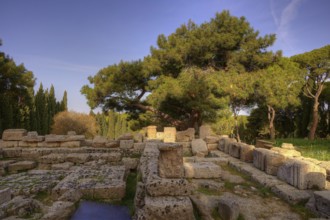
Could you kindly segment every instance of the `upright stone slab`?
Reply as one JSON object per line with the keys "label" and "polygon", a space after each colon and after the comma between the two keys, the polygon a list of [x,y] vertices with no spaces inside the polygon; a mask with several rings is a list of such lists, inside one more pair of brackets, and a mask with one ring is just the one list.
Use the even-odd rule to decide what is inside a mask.
{"label": "upright stone slab", "polygon": [[252,163],[253,161],[253,151],[255,148],[253,145],[241,144],[240,153],[240,160],[245,162]]}
{"label": "upright stone slab", "polygon": [[280,179],[299,189],[311,189],[313,188],[324,189],[326,185],[326,170],[323,168],[311,162],[303,160],[295,159],[289,159],[285,164],[279,167],[277,176]]}
{"label": "upright stone slab", "polygon": [[4,130],[2,137],[3,141],[18,141],[22,140],[23,137],[27,135],[27,130],[23,129],[8,129]]}
{"label": "upright stone slab", "polygon": [[270,150],[262,148],[255,148],[253,151],[253,163],[254,167],[258,168],[260,170],[265,171],[266,165],[266,155]]}
{"label": "upright stone slab", "polygon": [[174,127],[164,127],[164,143],[168,143],[175,142],[176,140],[176,128]]}
{"label": "upright stone slab", "polygon": [[268,174],[275,176],[277,175],[279,167],[283,165],[287,159],[286,158],[285,156],[279,153],[271,151],[267,152],[265,160],[265,172]]}
{"label": "upright stone slab", "polygon": [[229,152],[229,146],[231,143],[232,142],[230,138],[225,137],[221,137],[219,141],[218,148],[219,150],[224,152],[228,154]]}
{"label": "upright stone slab", "polygon": [[150,139],[155,139],[157,138],[156,133],[157,135],[157,127],[155,126],[148,126],[147,129],[147,138]]}
{"label": "upright stone slab", "polygon": [[324,217],[330,218],[330,191],[328,190],[326,191],[316,191],[314,192],[315,202],[315,206],[316,210],[318,210],[322,215]]}
{"label": "upright stone slab", "polygon": [[120,148],[123,149],[129,149],[133,148],[134,142],[134,140],[120,140]]}
{"label": "upright stone slab", "polygon": [[208,149],[205,141],[201,139],[194,139],[192,142],[192,151],[193,155],[202,155],[206,156],[208,153]]}
{"label": "upright stone slab", "polygon": [[159,144],[159,150],[160,152],[158,162],[159,176],[163,178],[182,178],[184,175],[183,160],[182,145],[174,143],[163,143]]}
{"label": "upright stone slab", "polygon": [[7,189],[0,189],[0,205],[7,202],[11,200],[11,192],[9,188],[5,188]]}
{"label": "upright stone slab", "polygon": [[232,142],[229,146],[229,155],[231,155],[231,156],[236,158],[240,158],[240,152],[241,144],[236,142]]}
{"label": "upright stone slab", "polygon": [[187,130],[181,131],[177,131],[176,134],[176,141],[179,142],[188,142],[193,140],[194,138],[195,140],[195,129],[193,128],[188,128]]}
{"label": "upright stone slab", "polygon": [[212,131],[210,126],[208,125],[202,125],[204,126],[200,126],[199,131],[199,138],[202,139],[207,138],[205,137],[210,136],[212,135]]}

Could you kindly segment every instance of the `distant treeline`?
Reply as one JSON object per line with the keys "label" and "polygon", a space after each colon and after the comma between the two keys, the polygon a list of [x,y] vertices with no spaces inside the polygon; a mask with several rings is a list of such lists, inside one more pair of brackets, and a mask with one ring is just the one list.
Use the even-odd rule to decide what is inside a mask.
{"label": "distant treeline", "polygon": [[23,64],[17,65],[14,60],[4,53],[0,51],[0,137],[1,137],[3,130],[11,128],[24,128],[30,131],[37,131],[38,133],[43,135],[49,133],[53,122],[53,117],[56,113],[67,110],[67,94],[65,90],[62,101],[57,101],[55,97],[55,90],[52,84],[50,89],[44,89],[41,83],[37,93],[34,92],[35,78],[32,72],[26,69]]}

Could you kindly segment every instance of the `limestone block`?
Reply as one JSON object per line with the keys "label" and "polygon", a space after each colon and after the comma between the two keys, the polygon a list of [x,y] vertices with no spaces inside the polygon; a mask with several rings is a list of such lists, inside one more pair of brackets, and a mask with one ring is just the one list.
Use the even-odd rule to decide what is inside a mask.
{"label": "limestone block", "polygon": [[142,143],[144,139],[144,135],[141,133],[136,133],[134,136],[134,141],[138,143]]}
{"label": "limestone block", "polygon": [[156,139],[158,140],[162,140],[163,142],[164,138],[164,132],[156,132]]}
{"label": "limestone block", "polygon": [[276,152],[273,152],[271,151],[266,153],[265,164],[265,172],[268,174],[275,176],[277,175],[279,167],[283,165],[287,159],[286,158],[285,156]]}
{"label": "limestone block", "polygon": [[64,163],[66,159],[66,154],[50,153],[52,154],[45,155],[40,158],[40,163],[49,164],[53,164]]}
{"label": "limestone block", "polygon": [[10,173],[14,173],[18,171],[28,170],[31,169],[35,168],[37,164],[35,163],[37,162],[31,161],[20,161],[15,163],[9,164],[8,169],[8,170]]}
{"label": "limestone block", "polygon": [[292,145],[294,144],[288,143],[282,143],[281,148],[291,150],[295,150],[294,146]]}
{"label": "limestone block", "polygon": [[155,126],[148,126],[147,129],[147,138],[150,139],[154,139],[158,138],[156,136],[157,131],[157,127]]}
{"label": "limestone block", "polygon": [[241,144],[240,153],[240,160],[248,163],[252,163],[253,161],[253,151],[255,148],[253,145]]}
{"label": "limestone block", "polygon": [[120,141],[116,140],[113,140],[106,142],[105,147],[110,148],[118,148],[120,145]]}
{"label": "limestone block", "polygon": [[174,127],[164,127],[164,142],[166,143],[175,142],[176,140],[176,128]]}
{"label": "limestone block", "polygon": [[122,161],[125,166],[127,170],[133,170],[137,169],[138,164],[139,162],[139,158],[132,158],[124,157],[126,158],[122,158]]}
{"label": "limestone block", "polygon": [[226,137],[221,137],[219,141],[218,148],[219,150],[224,152],[228,154],[229,152],[229,147],[232,142],[236,142],[231,139]]}
{"label": "limestone block", "polygon": [[222,219],[231,220],[237,220],[240,212],[240,208],[238,202],[236,202],[234,198],[220,198],[219,202],[218,211],[218,212]]}
{"label": "limestone block", "polygon": [[60,142],[49,142],[43,141],[45,142],[38,142],[38,147],[53,148],[59,148],[60,146]]}
{"label": "limestone block", "polygon": [[218,145],[217,143],[212,143],[214,144],[207,144],[208,150],[208,151],[212,151],[217,149]]}
{"label": "limestone block", "polygon": [[211,162],[196,162],[192,163],[186,162],[184,164],[185,173],[185,177],[188,178],[219,178],[221,175],[221,170],[219,166]]}
{"label": "limestone block", "polygon": [[43,136],[37,136],[39,135],[35,132],[28,132],[27,136],[24,136],[22,139],[22,141],[27,142],[41,142],[45,140],[45,137]]}
{"label": "limestone block", "polygon": [[10,148],[19,147],[19,141],[7,141],[3,140],[2,143],[2,148]]}
{"label": "limestone block", "polygon": [[49,134],[50,135],[45,135],[45,142],[61,142],[65,141],[65,135],[61,135]]}
{"label": "limestone block", "polygon": [[195,219],[193,213],[193,207],[191,201],[188,197],[166,197],[168,196],[160,197],[153,197],[145,196],[145,204],[141,212],[138,212],[137,219],[148,219],[167,220],[171,219],[182,220],[191,220]]}
{"label": "limestone block", "polygon": [[327,176],[327,180],[330,181],[330,161],[323,161],[318,165],[322,167],[326,170]]}
{"label": "limestone block", "polygon": [[208,136],[212,135],[212,131],[210,126],[208,125],[203,125],[199,127],[199,138],[202,139],[206,138]]}
{"label": "limestone block", "polygon": [[159,144],[159,150],[160,152],[158,160],[158,168],[159,176],[163,178],[180,178],[184,176],[183,161],[183,156],[182,145],[174,143],[161,143],[163,144]]}
{"label": "limestone block", "polygon": [[19,147],[26,148],[37,148],[38,146],[38,142],[31,142],[23,141],[19,141]]}
{"label": "limestone block", "polygon": [[326,191],[316,191],[314,192],[315,202],[315,207],[320,213],[321,211],[322,216],[329,218],[330,218],[330,191],[328,190]]}
{"label": "limestone block", "polygon": [[51,165],[51,169],[54,170],[68,170],[75,164],[71,162],[63,162],[65,163],[53,164]]}
{"label": "limestone block", "polygon": [[45,215],[40,219],[45,220],[52,220],[65,219],[69,219],[69,218],[73,213],[75,209],[75,205],[73,202],[61,201],[55,201],[49,209],[46,215]]}
{"label": "limestone block", "polygon": [[266,155],[270,150],[262,148],[255,148],[253,151],[253,163],[254,167],[258,168],[260,170],[265,171],[266,159]]}
{"label": "limestone block", "polygon": [[146,191],[149,195],[154,197],[157,196],[184,196],[192,194],[192,190],[193,190],[190,183],[185,179],[174,179],[156,178],[152,179],[149,178],[146,183],[145,185]]}
{"label": "limestone block", "polygon": [[301,153],[300,152],[293,149],[286,149],[277,147],[273,147],[272,149],[271,147],[271,150],[279,153],[287,157],[300,157],[301,155]]}
{"label": "limestone block", "polygon": [[289,159],[285,164],[279,167],[277,176],[280,179],[300,189],[311,189],[313,188],[324,189],[326,185],[326,170],[323,168],[311,162],[297,159]]}
{"label": "limestone block", "polygon": [[120,140],[120,148],[123,149],[132,149],[134,144],[134,140]]}
{"label": "limestone block", "polygon": [[208,154],[208,149],[206,144],[204,140],[202,139],[194,139],[192,142],[192,151],[193,155],[197,155],[199,153],[204,155],[204,156]]}
{"label": "limestone block", "polygon": [[7,202],[11,200],[11,190],[8,188],[4,188],[6,189],[0,189],[0,205]]}
{"label": "limestone block", "polygon": [[12,158],[21,157],[22,149],[20,148],[16,148],[16,147],[14,148],[3,148],[3,157],[8,158]]}
{"label": "limestone block", "polygon": [[220,138],[217,136],[206,136],[204,139],[207,144],[217,144],[218,143]]}
{"label": "limestone block", "polygon": [[99,158],[99,159],[104,160],[109,163],[117,162],[121,161],[122,156],[120,152],[113,152],[109,153],[102,153]]}
{"label": "limestone block", "polygon": [[25,159],[32,160],[36,160],[36,161],[42,156],[42,152],[37,150],[37,148],[25,148],[23,149],[22,150],[21,157]]}
{"label": "limestone block", "polygon": [[176,141],[179,142],[188,142],[193,140],[194,138],[195,140],[195,129],[193,128],[188,128],[187,130],[181,131],[177,131],[176,134]]}
{"label": "limestone block", "polygon": [[133,149],[138,151],[139,152],[143,152],[144,149],[146,144],[144,143],[134,143],[133,148]]}
{"label": "limestone block", "polygon": [[91,155],[86,153],[69,153],[71,154],[67,154],[66,157],[65,161],[70,162],[77,164],[80,164],[88,162],[91,158]]}
{"label": "limestone block", "polygon": [[[190,162],[206,162],[211,162],[219,166],[226,165],[228,165],[228,159],[223,157],[213,157],[201,158],[197,157],[193,160],[195,161],[190,161]],[[184,162],[189,162],[187,161]]]}
{"label": "limestone block", "polygon": [[118,140],[134,140],[134,136],[130,133],[126,133],[124,134],[123,134],[116,139]]}
{"label": "limestone block", "polygon": [[310,192],[309,192],[305,190],[301,190],[297,189],[290,185],[286,184],[275,184],[272,188],[271,186],[271,191],[277,195],[291,204],[296,204],[306,202],[311,197]]}
{"label": "limestone block", "polygon": [[7,129],[3,131],[2,140],[7,141],[18,141],[22,140],[23,137],[27,135],[27,131],[24,129]]}
{"label": "limestone block", "polygon": [[231,142],[233,143],[229,144],[229,155],[236,158],[240,158],[240,152],[241,144],[236,142]]}
{"label": "limestone block", "polygon": [[92,147],[105,147],[107,142],[107,138],[99,136],[95,136],[93,140]]}
{"label": "limestone block", "polygon": [[61,147],[67,148],[65,147],[70,148],[80,147],[81,142],[79,141],[69,141],[65,142],[61,142],[60,144],[60,148]]}
{"label": "limestone block", "polygon": [[271,149],[273,147],[273,143],[269,141],[258,139],[256,141],[256,146],[254,147],[259,148]]}
{"label": "limestone block", "polygon": [[68,130],[67,135],[72,136],[77,135],[75,131],[69,131]]}

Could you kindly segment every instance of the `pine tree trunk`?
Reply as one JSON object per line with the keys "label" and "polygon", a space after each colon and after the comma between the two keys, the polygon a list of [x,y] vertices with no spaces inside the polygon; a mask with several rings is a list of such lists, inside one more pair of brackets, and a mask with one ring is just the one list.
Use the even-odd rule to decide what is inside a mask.
{"label": "pine tree trunk", "polygon": [[318,101],[318,97],[315,97],[314,100],[312,116],[312,122],[309,134],[308,136],[309,140],[313,140],[315,139],[315,135],[318,124],[319,119],[318,110],[319,103]]}
{"label": "pine tree trunk", "polygon": [[236,113],[234,113],[235,126],[236,136],[237,142],[241,142],[240,135],[239,136],[239,131],[238,118]]}
{"label": "pine tree trunk", "polygon": [[270,138],[271,140],[275,140],[275,129],[274,122],[275,116],[275,112],[274,108],[268,105],[267,108],[268,106],[268,112],[269,128]]}

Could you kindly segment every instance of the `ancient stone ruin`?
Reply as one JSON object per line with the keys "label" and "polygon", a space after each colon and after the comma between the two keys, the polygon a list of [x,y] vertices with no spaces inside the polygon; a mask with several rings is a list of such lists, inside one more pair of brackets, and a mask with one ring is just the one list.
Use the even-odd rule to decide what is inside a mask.
{"label": "ancient stone ruin", "polygon": [[126,179],[129,172],[137,172],[136,192],[134,201],[135,211],[134,219],[195,219],[197,215],[203,219],[214,219],[216,215],[224,219],[301,219],[306,218],[300,213],[295,212],[291,205],[296,204],[302,205],[317,217],[330,218],[330,162],[304,158],[291,144],[285,144],[280,148],[263,141],[258,141],[256,146],[240,143],[226,136],[214,135],[209,126],[201,126],[199,135],[195,134],[195,129],[191,128],[184,131],[178,131],[172,127],[165,127],[162,132],[157,131],[157,126],[149,126],[139,133],[123,135],[116,140],[109,140],[103,137],[96,137],[92,140],[88,140],[83,136],[70,132],[66,135],[49,135],[41,136],[34,132],[28,132],[23,129],[10,129],[4,131],[0,145],[0,220],[11,217],[41,219],[69,219],[76,208],[75,204],[81,200],[98,200],[111,201],[124,199],[126,189]]}

